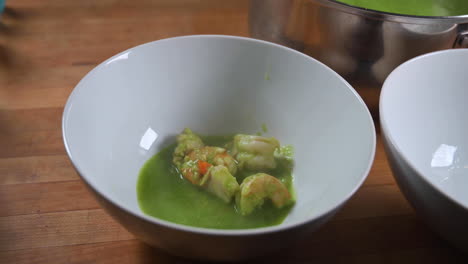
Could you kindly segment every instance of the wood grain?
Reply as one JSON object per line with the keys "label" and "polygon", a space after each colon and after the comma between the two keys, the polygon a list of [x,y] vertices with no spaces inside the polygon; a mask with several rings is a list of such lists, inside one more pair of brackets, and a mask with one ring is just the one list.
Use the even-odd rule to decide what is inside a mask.
{"label": "wood grain", "polygon": [[7,263],[27,264],[34,263],[103,263],[107,264],[124,263],[139,263],[143,264],[150,263],[172,263],[173,258],[162,251],[152,248],[136,240],[119,241],[96,243],[92,243],[70,246],[63,246],[42,248],[38,248],[14,251],[0,252],[0,259],[2,259]]}
{"label": "wood grain", "polygon": [[32,131],[20,132],[12,134],[3,134],[0,139],[0,144],[2,147],[0,150],[0,158],[24,157],[31,156],[63,155],[66,154],[62,139],[62,135],[60,130],[51,130],[49,131]]}
{"label": "wood grain", "polygon": [[101,209],[88,210],[53,213],[46,213],[4,217],[0,217],[0,247],[0,251],[8,251],[22,249],[84,244],[91,243],[111,241],[116,241],[132,239],[134,237],[126,231]]}
{"label": "wood grain", "polygon": [[33,184],[21,184],[0,186],[0,216],[10,216],[26,214],[42,213],[77,210],[92,209],[99,208],[96,202],[81,182],[76,181],[39,183]]}
{"label": "wood grain", "polygon": [[[0,20],[0,263],[194,263],[191,261],[177,258],[139,242],[101,209],[79,178],[66,155],[62,140],[61,119],[64,105],[73,88],[85,74],[102,61],[117,53],[136,45],[163,38],[191,34],[224,34],[248,36],[248,0],[99,0],[64,1],[60,0],[7,0],[8,7]],[[271,256],[247,262],[253,263],[468,263],[467,256],[440,239],[420,220],[404,198],[396,185],[389,168],[379,135],[375,162],[369,176],[360,189],[337,215],[319,231],[286,249]]]}
{"label": "wood grain", "polygon": [[389,184],[393,185],[396,184],[391,172],[384,150],[383,144],[380,138],[380,132],[377,135],[378,138],[376,146],[376,150],[375,159],[372,167],[370,173],[373,177],[368,177],[364,183],[365,186],[376,185]]}
{"label": "wood grain", "polygon": [[[303,263],[311,261],[325,261],[329,263],[346,263],[346,259],[354,263],[425,263],[439,263],[444,260],[448,263],[461,263],[465,260],[464,255],[437,239],[413,216],[375,217],[362,220],[347,220],[333,221],[327,224],[315,234],[270,257],[253,261],[252,263],[265,263],[269,262],[280,263]],[[152,249],[135,240],[126,240],[131,236],[115,226],[109,227],[110,222],[101,210],[93,210],[91,217],[81,212],[49,214],[44,215],[46,219],[22,216],[8,219],[22,223],[10,233],[20,236],[32,230],[26,224],[32,224],[34,229],[40,229],[35,232],[30,241],[21,241],[17,244],[8,246],[12,250],[0,253],[0,257],[7,260],[15,259],[21,263],[30,263],[34,261],[41,263],[47,263],[53,260],[58,261],[69,258],[70,263],[82,263],[86,261],[95,261],[107,263],[121,256],[121,263],[148,263],[152,261],[161,261],[171,263],[182,261],[156,249]],[[74,222],[80,225],[98,225],[98,227],[86,228],[81,228],[73,224],[65,224],[68,218],[73,218]],[[0,248],[4,247],[4,241],[0,240]],[[110,240],[114,243],[99,243]],[[428,254],[428,247],[433,254]],[[106,225],[105,229],[98,224]],[[50,233],[51,228],[55,234]],[[100,231],[94,236],[95,231]],[[4,224],[0,219],[0,224]]]}
{"label": "wood grain", "polygon": [[397,186],[393,185],[384,185],[380,186],[364,186],[355,194],[341,211],[336,215],[335,219],[351,219],[364,218],[379,217],[401,215],[410,215],[414,213],[413,210],[400,192]]}
{"label": "wood grain", "polygon": [[22,109],[13,111],[11,110],[0,110],[0,115],[1,131],[5,133],[6,132],[13,133],[29,131],[54,130],[61,130],[61,121],[63,109],[61,108],[36,108],[34,109]]}
{"label": "wood grain", "polygon": [[79,178],[72,167],[72,166],[67,155],[49,155],[47,156],[32,156],[16,158],[4,158],[0,159],[0,185],[17,184],[31,183],[52,182],[78,180]]}

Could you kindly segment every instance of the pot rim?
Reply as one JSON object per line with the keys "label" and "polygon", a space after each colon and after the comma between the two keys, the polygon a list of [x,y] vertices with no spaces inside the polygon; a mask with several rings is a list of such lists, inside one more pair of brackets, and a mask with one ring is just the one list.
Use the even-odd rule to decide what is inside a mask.
{"label": "pot rim", "polygon": [[417,24],[433,24],[438,23],[461,24],[468,23],[468,14],[464,15],[454,16],[425,16],[407,15],[380,11],[358,7],[343,3],[339,2],[336,0],[307,0],[316,2],[320,5],[330,8],[336,9],[343,12],[356,15],[361,16],[372,19],[379,20],[389,21],[402,23]]}

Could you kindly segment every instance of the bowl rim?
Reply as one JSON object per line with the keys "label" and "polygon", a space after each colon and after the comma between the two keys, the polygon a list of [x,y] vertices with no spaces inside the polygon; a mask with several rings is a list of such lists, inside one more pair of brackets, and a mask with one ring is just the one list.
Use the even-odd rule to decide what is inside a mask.
{"label": "bowl rim", "polygon": [[382,87],[379,103],[380,115],[380,122],[382,129],[389,144],[394,148],[401,158],[406,165],[424,182],[430,186],[434,189],[444,197],[453,203],[464,209],[468,211],[468,205],[465,205],[457,200],[432,182],[424,176],[424,173],[416,167],[414,163],[410,161],[409,157],[403,152],[395,139],[391,133],[389,133],[389,125],[385,117],[385,110],[384,105],[390,104],[385,100],[385,96],[390,89],[388,85],[388,81],[394,78],[398,74],[403,71],[406,66],[411,64],[421,59],[443,56],[449,53],[463,53],[468,54],[468,49],[447,49],[449,50],[444,50],[432,52],[415,57],[407,61],[400,65],[392,71],[386,79]]}
{"label": "bowl rim", "polygon": [[[67,154],[72,164],[78,173],[80,177],[94,192],[113,205],[123,211],[146,222],[181,231],[204,235],[225,236],[233,236],[260,235],[282,231],[298,227],[314,221],[323,217],[330,213],[334,212],[346,203],[356,192],[362,185],[369,173],[374,161],[376,149],[376,138],[375,125],[369,110],[363,100],[356,91],[344,78],[327,66],[319,61],[313,58],[295,50],[281,45],[266,41],[246,37],[227,35],[204,34],[202,35],[189,35],[160,39],[135,46],[121,52],[107,59],[96,66],[83,77],[73,89],[66,102],[62,116],[62,137]],[[226,39],[258,43],[267,46],[279,48],[311,60],[320,65],[330,72],[344,83],[346,88],[351,91],[354,96],[363,108],[369,121],[371,136],[371,146],[367,163],[367,167],[360,177],[358,183],[338,202],[331,205],[329,209],[320,211],[314,217],[310,217],[296,223],[284,224],[279,224],[274,226],[246,229],[220,229],[197,227],[174,223],[169,221],[150,216],[142,212],[136,212],[119,204],[111,198],[100,191],[98,187],[93,185],[82,172],[81,166],[75,161],[73,152],[67,139],[67,132],[66,121],[77,91],[81,86],[82,83],[95,74],[97,70],[113,59],[133,50],[146,46],[164,42],[184,40],[185,39]]]}

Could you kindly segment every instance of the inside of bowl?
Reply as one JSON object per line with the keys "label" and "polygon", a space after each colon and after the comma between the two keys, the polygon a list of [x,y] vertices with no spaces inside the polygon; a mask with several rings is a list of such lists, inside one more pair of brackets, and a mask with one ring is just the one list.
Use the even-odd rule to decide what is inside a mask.
{"label": "inside of bowl", "polygon": [[320,63],[292,50],[263,42],[234,37],[198,36],[171,39],[145,44],[115,56],[97,67],[80,82],[69,99],[64,116],[64,133],[71,158],[85,180],[106,197],[136,214],[142,214],[137,203],[136,184],[140,168],[153,154],[174,141],[174,136],[186,126],[203,135],[214,135],[240,133],[256,133],[265,124],[268,129],[267,135],[276,136],[283,144],[291,144],[295,149],[294,185],[297,193],[297,203],[283,224],[301,222],[333,209],[350,195],[362,182],[373,158],[375,139],[373,123],[366,107],[353,90],[335,73]]}
{"label": "inside of bowl", "polygon": [[467,207],[468,207],[468,120],[466,115],[468,111],[468,78],[466,72],[468,65],[468,50],[452,50],[426,55],[401,66],[386,80],[382,94],[381,103],[382,120],[388,129],[388,135],[407,161],[425,178],[450,197]]}

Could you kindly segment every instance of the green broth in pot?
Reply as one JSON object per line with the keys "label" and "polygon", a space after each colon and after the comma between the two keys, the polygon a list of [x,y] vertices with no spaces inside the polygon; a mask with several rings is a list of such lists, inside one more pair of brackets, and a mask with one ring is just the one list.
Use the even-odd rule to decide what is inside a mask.
{"label": "green broth in pot", "polygon": [[468,0],[336,0],[339,2],[345,3],[354,6],[374,10],[398,14],[422,16],[451,16],[468,15]]}

